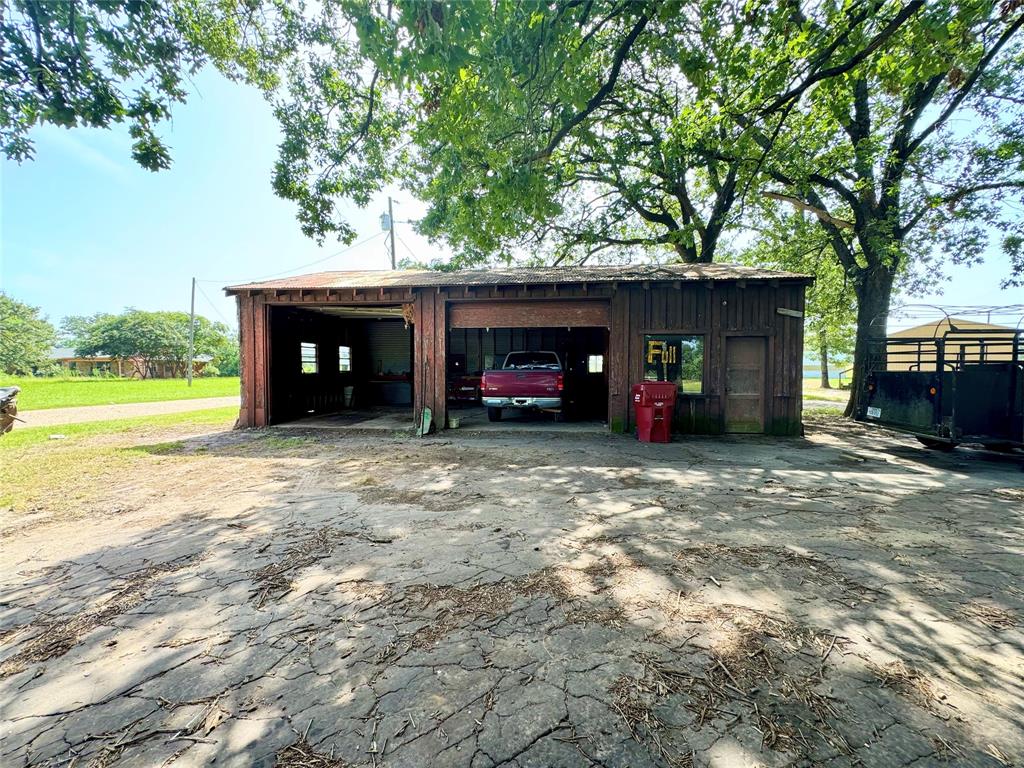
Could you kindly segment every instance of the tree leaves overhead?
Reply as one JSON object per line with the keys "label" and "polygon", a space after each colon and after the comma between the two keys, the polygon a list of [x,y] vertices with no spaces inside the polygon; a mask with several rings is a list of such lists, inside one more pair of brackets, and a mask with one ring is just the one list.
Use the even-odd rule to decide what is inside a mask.
{"label": "tree leaves overhead", "polygon": [[133,158],[143,167],[153,171],[170,167],[170,151],[157,134],[158,125],[170,117],[173,104],[186,100],[188,78],[209,61],[233,76],[242,76],[264,87],[272,87],[287,25],[296,13],[283,3],[250,0],[8,0],[0,11],[0,147],[7,157],[21,162],[34,156],[30,130],[40,124],[107,128],[116,123],[127,123],[133,143]]}
{"label": "tree leaves overhead", "polygon": [[[508,0],[459,2],[335,0],[323,3],[298,40],[285,88],[273,94],[286,133],[275,182],[278,193],[299,202],[303,229],[318,238],[353,235],[335,205],[343,197],[362,204],[387,184],[401,182],[431,206],[420,229],[454,247],[462,264],[524,251],[545,262],[638,256],[709,262],[724,234],[747,225],[748,204],[768,187],[812,209],[811,196],[836,209],[835,221],[856,220],[847,196],[835,191],[852,166],[882,174],[889,142],[908,95],[926,88],[925,106],[953,100],[964,88],[1011,92],[1020,54],[1008,52],[973,81],[971,72],[1020,13],[984,3],[866,1],[862,3],[681,2],[559,0],[546,4]],[[943,130],[913,149],[918,179],[964,158],[1007,169],[1006,155],[1020,156],[1015,120],[1003,121],[1001,146],[964,153],[942,152],[950,137]],[[922,186],[908,217],[930,233],[917,250],[924,252],[948,234],[965,238],[969,220],[940,222],[934,214],[951,201],[967,212],[972,194],[942,193],[944,183]],[[865,126],[854,115],[865,83],[872,114]],[[884,198],[861,178],[854,196]]]}
{"label": "tree leaves overhead", "polygon": [[[739,130],[720,121],[699,121],[680,63],[696,66],[681,35],[688,24],[682,3],[535,3],[507,2],[327,4],[311,27],[317,52],[292,68],[287,91],[277,105],[286,133],[276,174],[277,191],[300,202],[303,230],[320,238],[332,232],[351,237],[333,205],[339,194],[361,203],[387,183],[400,180],[432,206],[421,227],[429,235],[446,238],[470,262],[517,246],[549,252],[550,259],[584,258],[608,248],[653,247],[691,261],[710,260],[736,194],[743,164],[722,161],[720,143]],[[323,70],[348,73],[341,81],[322,77]]]}

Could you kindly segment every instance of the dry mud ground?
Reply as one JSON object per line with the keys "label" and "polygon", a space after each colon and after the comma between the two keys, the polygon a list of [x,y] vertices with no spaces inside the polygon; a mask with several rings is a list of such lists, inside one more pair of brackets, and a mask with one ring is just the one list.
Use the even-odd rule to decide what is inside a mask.
{"label": "dry mud ground", "polygon": [[931,454],[904,437],[822,422],[801,439],[688,439],[662,447],[613,436],[555,440],[545,435],[424,440],[255,431],[194,435],[154,445],[153,456],[124,476],[113,476],[72,516],[39,510],[28,522],[8,519],[0,546],[0,701],[3,725],[1,765],[277,765],[295,768],[354,766],[1005,766],[1024,762],[1024,497],[1021,459],[973,452]]}

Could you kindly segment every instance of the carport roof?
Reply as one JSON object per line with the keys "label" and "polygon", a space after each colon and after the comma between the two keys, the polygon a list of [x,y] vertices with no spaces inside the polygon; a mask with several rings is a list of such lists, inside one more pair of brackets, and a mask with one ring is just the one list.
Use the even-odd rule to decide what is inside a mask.
{"label": "carport roof", "polygon": [[244,291],[400,288],[591,283],[610,282],[749,280],[796,280],[809,283],[814,279],[808,275],[725,263],[705,264],[677,264],[528,268],[499,268],[451,271],[421,270],[330,271],[228,286],[224,290],[230,294]]}

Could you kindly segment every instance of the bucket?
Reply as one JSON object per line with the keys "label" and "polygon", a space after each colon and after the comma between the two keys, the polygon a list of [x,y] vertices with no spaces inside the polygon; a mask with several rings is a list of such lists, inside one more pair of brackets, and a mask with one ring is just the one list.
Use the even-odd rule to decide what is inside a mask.
{"label": "bucket", "polygon": [[448,427],[451,429],[457,429],[460,424],[460,418],[457,416],[448,416]]}

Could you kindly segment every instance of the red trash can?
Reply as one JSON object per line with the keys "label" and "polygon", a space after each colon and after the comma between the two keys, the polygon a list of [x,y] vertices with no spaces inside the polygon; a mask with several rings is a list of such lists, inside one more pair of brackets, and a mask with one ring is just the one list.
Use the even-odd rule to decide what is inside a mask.
{"label": "red trash can", "polygon": [[633,385],[632,391],[637,427],[637,436],[640,441],[666,443],[671,441],[671,425],[677,388],[674,382],[644,382]]}

